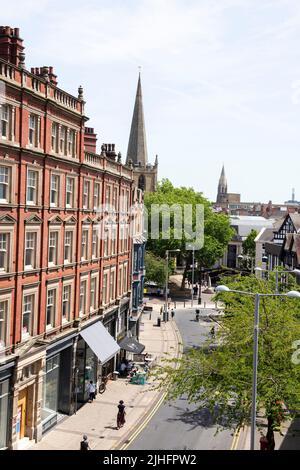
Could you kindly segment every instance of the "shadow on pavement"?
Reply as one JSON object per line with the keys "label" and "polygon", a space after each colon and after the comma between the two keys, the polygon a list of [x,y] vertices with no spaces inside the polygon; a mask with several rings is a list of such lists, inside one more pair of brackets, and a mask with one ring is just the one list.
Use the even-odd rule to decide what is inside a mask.
{"label": "shadow on pavement", "polygon": [[279,445],[279,450],[300,450],[300,418],[293,420],[280,446]]}

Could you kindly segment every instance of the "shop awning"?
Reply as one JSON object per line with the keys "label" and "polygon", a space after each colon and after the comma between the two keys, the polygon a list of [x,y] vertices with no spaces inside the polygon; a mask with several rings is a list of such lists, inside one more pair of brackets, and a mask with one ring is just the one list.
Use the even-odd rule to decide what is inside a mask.
{"label": "shop awning", "polygon": [[102,364],[106,362],[115,356],[119,352],[120,348],[119,346],[112,336],[111,336],[102,323],[103,322],[98,321],[92,325],[80,331],[80,334],[92,350]]}
{"label": "shop awning", "polygon": [[127,337],[122,340],[119,343],[120,348],[125,350],[126,351],[136,354],[140,354],[144,351],[145,347],[145,346],[133,338],[131,338]]}

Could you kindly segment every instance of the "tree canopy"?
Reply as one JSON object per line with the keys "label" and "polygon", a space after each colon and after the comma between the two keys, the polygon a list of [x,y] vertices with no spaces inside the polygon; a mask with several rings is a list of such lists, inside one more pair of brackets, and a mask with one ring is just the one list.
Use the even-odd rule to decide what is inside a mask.
{"label": "tree canopy", "polygon": [[258,234],[258,233],[256,230],[252,229],[250,233],[247,238],[246,238],[242,244],[243,249],[243,253],[251,258],[255,258],[256,251],[256,247],[255,240]]}
{"label": "tree canopy", "polygon": [[[221,326],[216,335],[217,348],[211,349],[209,338],[203,348],[189,350],[176,362],[177,368],[174,368],[174,364],[167,361],[165,365],[157,369],[157,378],[162,388],[168,387],[168,399],[177,398],[185,394],[190,402],[198,404],[200,409],[209,409],[215,423],[222,427],[233,427],[242,422],[246,424],[250,423],[252,392],[254,308],[254,297],[231,293],[223,293],[216,296],[225,303],[225,313],[219,322]],[[300,361],[294,359],[299,356],[300,338],[300,300],[283,297],[262,297],[260,305],[259,349],[257,395],[257,409],[265,412],[269,426],[274,426],[282,402],[290,410],[289,417],[300,415]],[[226,285],[232,289],[250,292],[275,293],[275,279],[274,274],[269,281],[264,281],[253,276],[245,277],[226,278]],[[287,290],[298,290],[292,275],[283,288]]]}
{"label": "tree canopy", "polygon": [[154,282],[161,286],[165,286],[166,270],[165,261],[157,256],[150,252],[146,252],[145,257],[145,267],[146,271],[145,280],[147,282]]}
{"label": "tree canopy", "polygon": [[[145,193],[145,206],[148,212],[149,220],[151,219],[151,213],[153,209],[153,205],[160,205],[164,204],[171,206],[174,204],[180,205],[183,210],[183,206],[189,204],[193,206],[192,219],[192,226],[195,230],[196,220],[196,205],[203,205],[204,211],[204,245],[202,249],[195,251],[195,257],[201,266],[209,268],[215,264],[217,260],[222,257],[233,234],[229,219],[225,214],[218,214],[213,211],[211,203],[200,192],[196,192],[193,188],[182,187],[178,188],[174,187],[168,179],[163,179],[158,185],[156,193]],[[174,238],[174,215],[170,216],[170,239],[164,239],[161,230],[159,239],[153,239],[149,236],[147,243],[147,251],[150,251],[157,256],[164,257],[166,250],[180,249],[182,258],[186,263],[190,263],[192,255],[191,250],[186,250],[186,243],[190,241],[183,235],[181,239]]]}

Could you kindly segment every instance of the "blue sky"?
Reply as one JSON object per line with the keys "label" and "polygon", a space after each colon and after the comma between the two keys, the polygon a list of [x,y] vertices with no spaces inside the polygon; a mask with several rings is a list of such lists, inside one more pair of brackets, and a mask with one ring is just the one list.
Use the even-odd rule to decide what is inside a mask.
{"label": "blue sky", "polygon": [[193,186],[211,199],[215,198],[218,179],[224,162],[230,191],[241,192],[243,200],[283,202],[291,196],[292,188],[296,187],[296,197],[300,197],[300,2],[296,0],[87,0],[53,0],[11,0],[1,5],[1,24],[20,28],[20,35],[24,39],[27,69],[32,66],[53,65],[58,77],[60,87],[75,95],[79,85],[83,85],[87,114],[90,118],[88,125],[95,128],[100,142],[115,143],[125,159],[126,154],[138,75],[138,66],[142,66],[142,81],[149,161],[154,161],[155,155],[159,156],[159,178],[169,177],[175,185]]}

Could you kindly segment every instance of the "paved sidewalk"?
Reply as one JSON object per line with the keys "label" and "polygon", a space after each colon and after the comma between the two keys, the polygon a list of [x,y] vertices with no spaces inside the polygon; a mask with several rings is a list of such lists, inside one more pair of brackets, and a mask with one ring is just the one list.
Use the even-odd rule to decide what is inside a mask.
{"label": "paved sidewalk", "polygon": [[[66,418],[55,426],[52,430],[47,433],[39,443],[33,445],[29,450],[78,450],[83,434],[88,434],[89,443],[92,450],[107,450],[119,448],[122,443],[126,442],[135,429],[144,421],[155,405],[161,398],[163,393],[153,389],[153,382],[148,382],[145,386],[129,384],[127,380],[120,378],[116,381],[109,381],[106,391],[102,395],[98,394],[94,402],[85,404],[76,414]],[[180,335],[174,321],[162,322],[160,327],[156,326],[159,313],[162,303],[147,302],[147,305],[153,305],[153,311],[143,313],[141,321],[144,325],[144,330],[140,332],[140,342],[145,345],[145,351],[158,357],[158,363],[164,358],[176,357],[180,352]],[[126,404],[126,423],[123,429],[116,430],[117,404],[122,399]]]}
{"label": "paved sidewalk", "polygon": [[[300,419],[296,419],[292,422],[283,423],[281,430],[281,435],[278,431],[274,433],[275,441],[275,450],[300,450]],[[247,426],[241,430],[239,437],[237,441],[236,450],[250,450],[250,427]],[[260,450],[260,432],[257,427],[256,431],[255,450]],[[267,430],[266,426],[261,429],[266,434]],[[262,423],[265,420],[261,420]]]}

